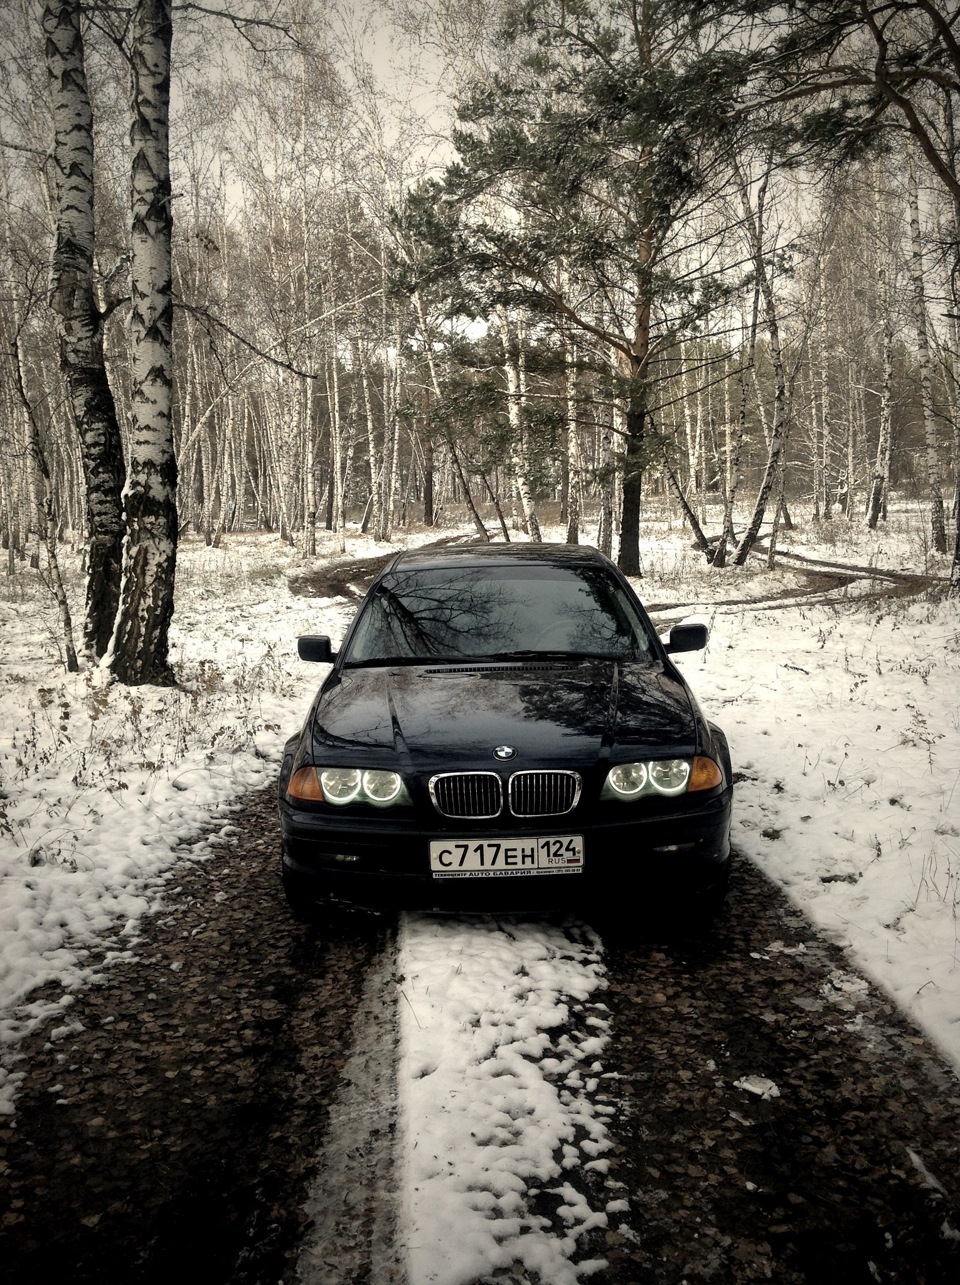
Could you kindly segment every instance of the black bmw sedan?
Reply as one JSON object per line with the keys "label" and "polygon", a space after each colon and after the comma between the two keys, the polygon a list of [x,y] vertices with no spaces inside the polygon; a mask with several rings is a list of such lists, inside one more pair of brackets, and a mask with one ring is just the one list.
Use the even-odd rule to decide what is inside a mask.
{"label": "black bmw sedan", "polygon": [[370,588],[337,654],[326,636],[300,637],[300,657],[332,665],[300,730],[286,745],[279,787],[284,888],[293,913],[308,920],[325,904],[470,910],[547,910],[627,901],[635,907],[709,905],[723,897],[730,861],[731,768],[726,738],[704,715],[669,654],[705,647],[708,633],[702,625],[678,625],[662,643],[630,585],[610,561],[590,547],[528,544],[456,547],[399,553]]}

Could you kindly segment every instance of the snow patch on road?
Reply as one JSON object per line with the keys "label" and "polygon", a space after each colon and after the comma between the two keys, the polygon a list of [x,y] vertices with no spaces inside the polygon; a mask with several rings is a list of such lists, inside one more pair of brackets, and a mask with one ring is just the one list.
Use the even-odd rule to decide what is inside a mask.
{"label": "snow patch on road", "polygon": [[403,1137],[407,1280],[422,1285],[465,1285],[501,1270],[530,1271],[554,1285],[575,1285],[606,1265],[580,1248],[580,1240],[589,1230],[607,1226],[606,1209],[592,1207],[583,1172],[605,1173],[608,1141],[605,1117],[613,1111],[598,1089],[609,1025],[605,1007],[593,998],[604,982],[599,939],[585,928],[519,920],[443,919],[427,915],[407,915],[402,923],[398,966],[401,980],[399,1105]]}
{"label": "snow patch on road", "polygon": [[755,1075],[748,1075],[734,1081],[734,1087],[757,1096],[765,1100],[770,1100],[780,1097],[780,1090],[775,1082],[766,1077]]}

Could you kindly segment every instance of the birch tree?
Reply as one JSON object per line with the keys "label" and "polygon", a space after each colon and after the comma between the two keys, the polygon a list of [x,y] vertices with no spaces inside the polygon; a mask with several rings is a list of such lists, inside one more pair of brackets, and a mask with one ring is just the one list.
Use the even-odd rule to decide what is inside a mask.
{"label": "birch tree", "polygon": [[96,660],[107,650],[119,604],[123,515],[121,492],[124,481],[124,463],[120,428],[104,360],[104,313],[97,303],[94,276],[94,143],[92,110],[87,85],[79,0],[45,4],[42,19],[53,122],[52,166],[55,237],[50,268],[50,305],[57,318],[60,341],[60,365],[79,439],[86,486],[87,540],[86,606],[83,633],[85,650]]}
{"label": "birch tree", "polygon": [[882,366],[877,447],[869,484],[866,512],[866,521],[869,529],[876,529],[881,519],[886,519],[890,484],[893,423],[892,407],[893,397],[893,353],[894,343],[893,276],[895,265],[890,247],[890,216],[886,194],[881,190],[877,195],[874,222],[874,239],[876,250],[876,291],[881,313],[881,360]]}
{"label": "birch tree", "polygon": [[931,535],[933,546],[938,553],[946,553],[945,519],[936,417],[933,397],[922,242],[920,224],[919,198],[915,163],[912,154],[908,161],[908,202],[910,233],[910,271],[920,384],[921,405],[924,433],[926,474],[930,508]]}
{"label": "birch tree", "polygon": [[506,384],[508,417],[511,429],[511,457],[516,493],[521,505],[524,527],[532,542],[539,543],[542,538],[529,474],[528,439],[524,423],[526,404],[523,349],[524,339],[522,321],[511,324],[505,308],[501,307],[498,311],[504,357],[504,375]]}
{"label": "birch tree", "polygon": [[130,184],[131,243],[129,344],[131,368],[131,416],[128,473],[123,495],[125,532],[119,610],[106,661],[116,678],[128,684],[173,682],[168,660],[168,633],[174,607],[174,586],[178,533],[176,500],[177,466],[173,436],[172,273],[172,223],[169,148],[170,64],[172,37],[171,0],[138,0],[132,15],[130,46],[131,77]]}

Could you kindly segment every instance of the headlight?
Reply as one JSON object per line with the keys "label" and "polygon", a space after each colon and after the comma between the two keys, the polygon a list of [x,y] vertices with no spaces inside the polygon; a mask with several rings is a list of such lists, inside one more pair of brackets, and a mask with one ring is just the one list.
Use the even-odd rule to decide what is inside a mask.
{"label": "headlight", "polygon": [[714,761],[704,756],[698,756],[693,759],[664,759],[618,764],[610,769],[601,792],[601,798],[625,801],[646,796],[675,796],[681,793],[712,789],[723,784],[723,773]]}
{"label": "headlight", "polygon": [[378,808],[409,803],[409,796],[400,775],[390,770],[365,770],[348,767],[322,767],[307,766],[299,769],[294,773],[287,787],[287,796],[293,800],[307,800],[341,806],[356,802],[369,804]]}
{"label": "headlight", "polygon": [[672,795],[680,793],[686,788],[690,775],[690,765],[688,761],[680,759],[653,761],[649,767],[650,780],[655,789],[666,795]]}
{"label": "headlight", "polygon": [[633,797],[643,792],[648,780],[648,773],[645,763],[639,762],[619,765],[610,770],[607,780],[607,784],[616,796]]}
{"label": "headlight", "polygon": [[397,801],[398,797],[403,789],[402,778],[395,772],[383,770],[368,770],[363,773],[361,780],[361,789],[369,801],[380,806],[386,806]]}
{"label": "headlight", "polygon": [[344,805],[355,800],[361,791],[361,772],[356,769],[331,768],[320,771],[319,778],[324,799],[333,804]]}

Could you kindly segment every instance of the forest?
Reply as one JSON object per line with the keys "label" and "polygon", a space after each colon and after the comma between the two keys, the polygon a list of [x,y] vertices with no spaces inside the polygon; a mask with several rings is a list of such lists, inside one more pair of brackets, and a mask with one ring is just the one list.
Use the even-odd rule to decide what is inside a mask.
{"label": "forest", "polygon": [[[189,536],[217,546],[233,531],[268,530],[312,560],[321,528],[343,541],[352,527],[385,541],[402,529],[464,515],[481,539],[541,538],[541,523],[561,524],[568,542],[588,538],[639,577],[639,518],[652,499],[677,510],[707,563],[719,567],[774,553],[792,522],[884,524],[893,493],[923,510],[931,568],[960,592],[957,522],[960,469],[960,122],[960,21],[946,0],[703,0],[497,0],[386,0],[381,7],[296,0],[197,3],[0,0],[0,278],[0,532],[6,573],[32,565],[59,601],[66,668],[99,663],[124,684],[171,683],[168,648],[179,540]],[[84,561],[83,620],[74,621],[59,567],[65,550]]]}

